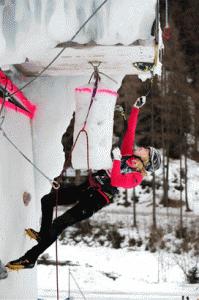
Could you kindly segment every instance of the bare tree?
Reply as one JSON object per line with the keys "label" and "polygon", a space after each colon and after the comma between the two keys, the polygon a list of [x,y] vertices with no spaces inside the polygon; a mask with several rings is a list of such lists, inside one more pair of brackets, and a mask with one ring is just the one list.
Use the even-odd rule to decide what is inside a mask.
{"label": "bare tree", "polygon": [[136,207],[136,191],[134,187],[133,192],[133,196],[132,194],[133,198],[132,196],[133,202],[133,226],[136,227],[137,227],[137,222]]}

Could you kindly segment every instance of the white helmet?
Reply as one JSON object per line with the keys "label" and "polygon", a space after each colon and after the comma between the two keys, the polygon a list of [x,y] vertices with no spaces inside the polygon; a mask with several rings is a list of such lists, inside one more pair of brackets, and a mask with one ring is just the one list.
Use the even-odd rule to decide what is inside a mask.
{"label": "white helmet", "polygon": [[152,147],[148,147],[149,151],[149,163],[145,166],[147,167],[145,167],[147,171],[152,172],[152,173],[159,169],[161,164],[161,156],[159,150],[155,149],[157,148]]}

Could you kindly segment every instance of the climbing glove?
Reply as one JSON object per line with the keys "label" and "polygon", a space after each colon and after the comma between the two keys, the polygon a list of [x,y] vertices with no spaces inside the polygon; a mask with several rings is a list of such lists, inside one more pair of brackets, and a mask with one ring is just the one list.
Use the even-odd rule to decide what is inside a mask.
{"label": "climbing glove", "polygon": [[117,147],[113,149],[112,152],[114,160],[121,160],[121,153],[119,147]]}

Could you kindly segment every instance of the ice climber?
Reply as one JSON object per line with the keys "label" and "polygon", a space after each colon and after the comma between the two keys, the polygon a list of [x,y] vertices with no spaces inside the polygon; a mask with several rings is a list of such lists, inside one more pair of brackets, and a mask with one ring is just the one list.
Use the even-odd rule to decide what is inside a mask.
{"label": "ice climber", "polygon": [[[128,126],[123,139],[121,147],[121,153],[119,148],[113,149],[113,165],[111,170],[100,170],[89,176],[85,182],[77,186],[73,184],[67,184],[60,187],[57,193],[53,190],[48,194],[43,196],[41,200],[41,207],[42,215],[40,231],[38,232],[31,228],[26,229],[26,233],[37,241],[37,245],[33,247],[18,259],[8,262],[6,267],[13,270],[29,268],[33,268],[39,255],[45,251],[58,237],[64,229],[80,221],[87,219],[104,207],[112,203],[114,196],[118,191],[118,187],[129,188],[134,188],[142,182],[144,176],[147,175],[147,171],[152,172],[156,171],[160,167],[161,161],[161,157],[159,151],[152,147],[141,147],[134,150],[134,141],[136,125],[139,112],[139,108],[143,106],[145,102],[145,97],[139,97],[136,101],[131,111],[128,121]],[[53,209],[56,205],[56,196],[59,205],[73,205],[71,209],[66,210],[62,215],[53,220]]]}

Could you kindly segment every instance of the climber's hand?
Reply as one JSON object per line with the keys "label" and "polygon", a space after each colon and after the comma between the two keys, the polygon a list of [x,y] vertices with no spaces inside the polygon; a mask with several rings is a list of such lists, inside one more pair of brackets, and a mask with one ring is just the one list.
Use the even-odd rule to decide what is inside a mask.
{"label": "climber's hand", "polygon": [[117,147],[112,150],[113,158],[116,160],[121,160],[121,153],[119,147]]}

